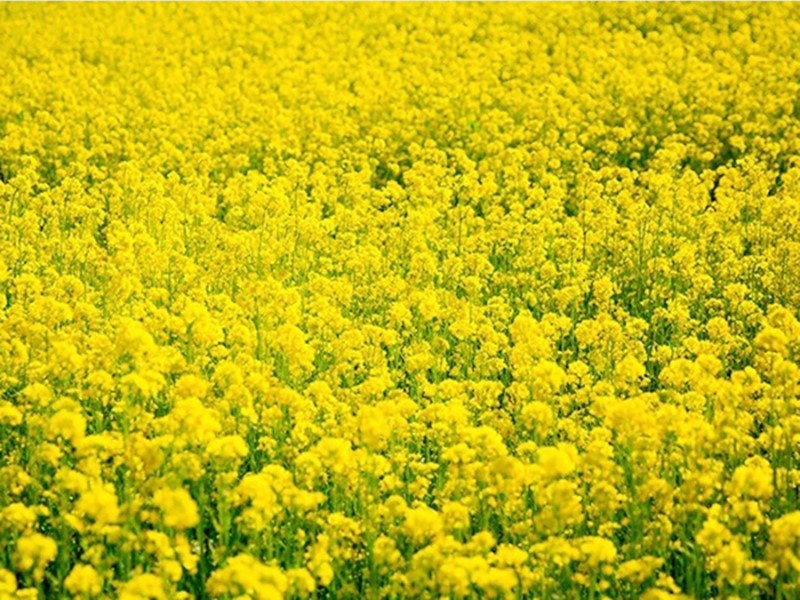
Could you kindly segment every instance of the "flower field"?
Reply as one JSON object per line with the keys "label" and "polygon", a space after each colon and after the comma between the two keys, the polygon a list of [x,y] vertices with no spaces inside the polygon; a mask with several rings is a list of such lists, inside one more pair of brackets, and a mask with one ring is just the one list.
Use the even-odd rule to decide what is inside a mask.
{"label": "flower field", "polygon": [[242,599],[423,598],[799,598],[800,589],[800,7],[780,4],[314,5],[179,4],[4,5],[0,13],[0,598]]}

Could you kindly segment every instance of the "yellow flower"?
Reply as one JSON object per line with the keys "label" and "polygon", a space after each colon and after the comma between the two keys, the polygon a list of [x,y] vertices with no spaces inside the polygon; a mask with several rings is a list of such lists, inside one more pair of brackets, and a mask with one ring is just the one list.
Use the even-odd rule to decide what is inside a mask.
{"label": "yellow flower", "polygon": [[330,544],[330,538],[324,534],[320,534],[312,546],[306,553],[307,567],[322,587],[327,587],[333,579],[334,573],[332,562],[332,558],[329,552]]}
{"label": "yellow flower", "polygon": [[153,501],[156,506],[159,507],[163,514],[163,521],[166,526],[171,528],[182,529],[193,527],[199,522],[199,516],[197,506],[194,500],[187,490],[181,488],[177,489],[171,489],[167,488],[158,490],[154,494]]}
{"label": "yellow flower", "polygon": [[593,536],[587,536],[580,540],[578,546],[585,562],[590,569],[596,569],[600,564],[613,562],[617,555],[617,551],[613,542],[605,538]]}
{"label": "yellow flower", "polygon": [[86,426],[86,421],[83,416],[75,412],[66,409],[59,411],[49,419],[49,430],[51,438],[62,437],[75,445],[85,436]]}
{"label": "yellow flower", "polygon": [[282,598],[289,585],[289,581],[287,577],[279,568],[265,565],[250,555],[242,554],[233,557],[228,560],[224,567],[211,574],[207,584],[207,590],[212,597],[245,594],[259,600],[274,600]]}
{"label": "yellow flower", "polygon": [[22,423],[23,419],[23,413],[16,407],[5,401],[0,401],[0,424],[16,426]]}
{"label": "yellow flower", "polygon": [[13,502],[0,511],[0,522],[6,527],[13,529],[22,531],[31,529],[37,520],[37,512],[32,508],[27,506],[20,502]]}
{"label": "yellow flower", "polygon": [[443,529],[444,525],[442,517],[438,512],[427,506],[423,505],[416,508],[408,509],[405,514],[404,531],[417,545],[430,540],[438,535]]}
{"label": "yellow flower", "polygon": [[237,460],[248,456],[248,448],[244,439],[237,435],[230,435],[214,439],[207,446],[205,452],[206,456],[210,458],[217,458],[231,460]]}
{"label": "yellow flower", "polygon": [[66,589],[74,596],[94,596],[99,595],[102,589],[102,580],[95,568],[89,565],[81,564],[77,564],[72,570],[66,578],[64,584]]}
{"label": "yellow flower", "polygon": [[152,574],[141,574],[135,576],[120,586],[119,593],[120,600],[165,600],[169,597],[165,591],[164,581],[159,576]]}
{"label": "yellow flower", "polygon": [[116,494],[112,485],[106,484],[91,483],[88,488],[83,491],[75,505],[75,509],[78,514],[88,516],[96,523],[101,525],[118,523],[120,511]]}
{"label": "yellow flower", "polygon": [[6,569],[0,569],[0,596],[6,596],[11,597],[17,589],[17,584],[16,579],[13,573]]}
{"label": "yellow flower", "polygon": [[48,564],[55,560],[58,552],[56,542],[51,538],[38,533],[30,533],[18,539],[16,546],[15,557],[15,563],[18,570],[24,572],[32,572],[33,579],[40,582],[44,575],[44,571]]}
{"label": "yellow flower", "polygon": [[775,520],[769,527],[769,543],[767,549],[768,556],[780,570],[800,572],[800,511],[793,511]]}
{"label": "yellow flower", "polygon": [[767,500],[773,495],[773,471],[768,461],[760,457],[752,457],[745,462],[745,464],[736,468],[732,476],[730,483],[730,492],[737,496],[762,500]]}
{"label": "yellow flower", "polygon": [[560,444],[555,447],[547,446],[538,449],[538,465],[540,466],[545,477],[550,478],[554,478],[563,477],[575,471],[577,467],[578,454],[575,448],[568,444]]}

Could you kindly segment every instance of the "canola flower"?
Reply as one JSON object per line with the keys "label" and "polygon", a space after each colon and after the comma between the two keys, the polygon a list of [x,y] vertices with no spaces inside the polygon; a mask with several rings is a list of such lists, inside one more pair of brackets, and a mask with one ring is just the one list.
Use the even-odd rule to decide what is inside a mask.
{"label": "canola flower", "polygon": [[345,5],[0,5],[0,569],[0,598],[576,598],[797,597],[800,593],[800,52],[800,11],[792,5]]}

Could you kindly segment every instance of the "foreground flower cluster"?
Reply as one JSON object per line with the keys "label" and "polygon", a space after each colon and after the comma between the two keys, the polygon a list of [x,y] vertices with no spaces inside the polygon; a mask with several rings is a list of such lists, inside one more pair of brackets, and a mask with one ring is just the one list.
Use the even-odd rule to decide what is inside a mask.
{"label": "foreground flower cluster", "polygon": [[790,5],[505,5],[7,5],[0,7],[0,582],[0,598],[401,598],[797,597],[800,592],[800,64],[800,10]]}

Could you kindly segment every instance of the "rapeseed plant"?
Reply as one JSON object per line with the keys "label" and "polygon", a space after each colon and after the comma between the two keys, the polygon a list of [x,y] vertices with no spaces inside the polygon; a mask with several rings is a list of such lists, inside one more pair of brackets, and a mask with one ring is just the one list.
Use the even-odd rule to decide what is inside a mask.
{"label": "rapeseed plant", "polygon": [[579,598],[796,597],[800,592],[800,88],[800,11],[790,4],[538,5],[5,5],[0,8],[0,491],[0,598]]}

